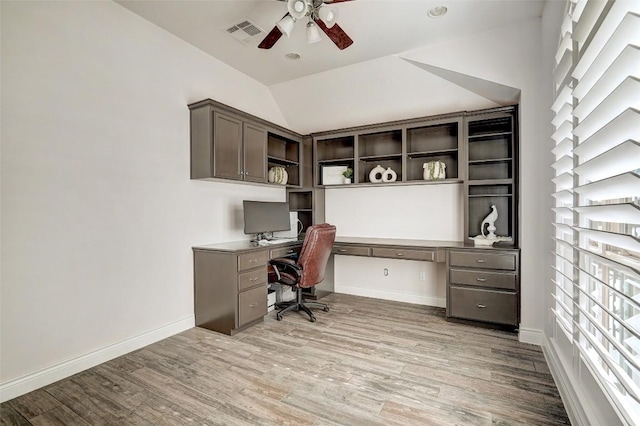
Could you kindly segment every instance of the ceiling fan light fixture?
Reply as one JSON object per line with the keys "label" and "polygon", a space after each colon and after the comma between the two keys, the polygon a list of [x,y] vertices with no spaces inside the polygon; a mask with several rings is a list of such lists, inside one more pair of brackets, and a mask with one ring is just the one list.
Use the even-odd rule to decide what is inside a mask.
{"label": "ceiling fan light fixture", "polygon": [[287,8],[288,12],[293,19],[300,19],[308,14],[309,10],[309,4],[304,0],[288,0],[287,4]]}
{"label": "ceiling fan light fixture", "polygon": [[300,55],[298,53],[292,52],[290,53],[288,53],[284,56],[288,59],[292,60],[296,60],[300,59]]}
{"label": "ceiling fan light fixture", "polygon": [[332,27],[336,24],[338,16],[338,8],[321,7],[318,11],[319,18],[323,21],[328,28]]}
{"label": "ceiling fan light fixture", "polygon": [[279,21],[278,21],[276,25],[279,30],[288,37],[289,37],[293,29],[295,21],[290,15],[287,15]]}
{"label": "ceiling fan light fixture", "polygon": [[436,6],[428,11],[428,16],[431,18],[438,18],[444,16],[447,12],[448,11],[447,7],[443,6]]}
{"label": "ceiling fan light fixture", "polygon": [[316,43],[321,41],[321,37],[317,27],[316,24],[311,21],[309,21],[306,29],[307,43],[310,44]]}

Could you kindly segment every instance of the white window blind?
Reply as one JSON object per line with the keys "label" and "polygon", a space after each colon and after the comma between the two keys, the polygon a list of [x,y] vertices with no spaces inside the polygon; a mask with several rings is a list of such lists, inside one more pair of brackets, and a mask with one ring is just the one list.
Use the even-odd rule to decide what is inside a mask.
{"label": "white window blind", "polygon": [[566,334],[596,379],[614,403],[623,420],[632,425],[640,416],[640,0],[579,0],[569,2],[560,35],[554,75],[556,97],[553,107],[555,173],[554,270],[554,312],[558,329]]}

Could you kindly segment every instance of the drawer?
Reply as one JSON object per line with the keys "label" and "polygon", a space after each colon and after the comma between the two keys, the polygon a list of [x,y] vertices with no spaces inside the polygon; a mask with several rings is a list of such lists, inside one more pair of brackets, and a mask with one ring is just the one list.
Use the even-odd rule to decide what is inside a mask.
{"label": "drawer", "polygon": [[345,255],[364,256],[370,256],[370,247],[344,246],[334,244],[333,248],[332,253],[337,254]]}
{"label": "drawer", "polygon": [[241,291],[262,284],[266,285],[267,281],[267,268],[265,264],[266,267],[243,273],[238,275],[238,290]]}
{"label": "drawer", "polygon": [[470,270],[466,270],[450,269],[449,274],[449,282],[452,284],[460,284],[472,286],[489,287],[512,290],[516,290],[517,277],[516,274],[510,273],[494,272]]}
{"label": "drawer", "polygon": [[502,253],[480,252],[466,252],[450,251],[449,256],[450,266],[456,266],[487,269],[495,269],[515,271],[517,266],[517,253]]}
{"label": "drawer", "polygon": [[238,327],[257,319],[264,317],[267,313],[267,286],[262,286],[239,293],[238,298]]}
{"label": "drawer", "polygon": [[449,299],[448,304],[449,307],[448,316],[465,319],[513,325],[517,325],[517,296],[515,293],[467,288],[462,288],[450,286],[448,295]]}
{"label": "drawer", "polygon": [[238,271],[242,271],[258,267],[263,265],[266,266],[268,262],[268,250],[261,250],[243,254],[238,256]]}
{"label": "drawer", "polygon": [[270,259],[278,258],[282,257],[286,257],[290,256],[294,254],[299,254],[300,250],[301,250],[301,246],[297,246],[295,247],[285,247],[281,248],[273,249],[270,250]]}
{"label": "drawer", "polygon": [[418,250],[402,249],[380,248],[372,248],[372,257],[394,258],[410,260],[429,261],[435,261],[435,252],[431,250]]}

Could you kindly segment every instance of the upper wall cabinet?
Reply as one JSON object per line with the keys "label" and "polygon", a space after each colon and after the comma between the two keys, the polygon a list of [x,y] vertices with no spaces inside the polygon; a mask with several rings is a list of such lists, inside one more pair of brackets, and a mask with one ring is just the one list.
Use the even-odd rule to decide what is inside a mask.
{"label": "upper wall cabinet", "polygon": [[[314,135],[315,163],[315,186],[338,185],[342,183],[334,174],[345,168],[353,169],[353,184],[386,184],[450,182],[460,182],[462,178],[461,165],[459,161],[459,153],[462,142],[462,115],[423,119],[383,124],[375,127],[370,126]],[[425,170],[436,165],[444,171],[434,179],[425,176]]]}
{"label": "upper wall cabinet", "polygon": [[211,100],[206,100],[189,105],[191,116],[191,179],[219,178],[257,183],[268,183],[268,172],[271,167],[283,167],[287,172],[287,185],[296,187],[301,185],[300,169],[302,137],[265,121]]}

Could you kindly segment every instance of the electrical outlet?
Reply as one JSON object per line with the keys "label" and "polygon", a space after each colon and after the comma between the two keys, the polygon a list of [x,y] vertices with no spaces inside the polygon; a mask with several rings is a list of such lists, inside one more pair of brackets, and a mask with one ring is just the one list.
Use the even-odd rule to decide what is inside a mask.
{"label": "electrical outlet", "polygon": [[419,278],[421,281],[425,281],[426,279],[426,273],[424,272],[420,272],[419,274]]}
{"label": "electrical outlet", "polygon": [[383,272],[384,276],[388,276],[389,275],[389,271],[388,268],[384,268]]}

